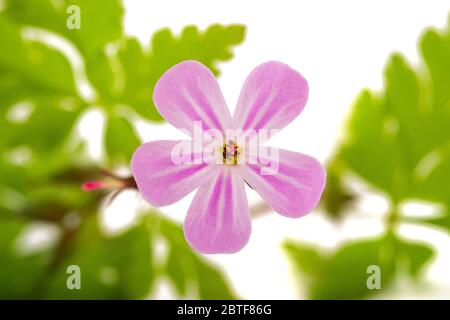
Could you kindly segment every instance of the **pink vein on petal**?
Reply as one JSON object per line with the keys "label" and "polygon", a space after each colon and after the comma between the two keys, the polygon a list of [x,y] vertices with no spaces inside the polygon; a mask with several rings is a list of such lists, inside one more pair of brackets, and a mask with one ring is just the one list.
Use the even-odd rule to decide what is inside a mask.
{"label": "pink vein on petal", "polygon": [[201,122],[204,130],[215,129],[222,131],[231,127],[231,116],[216,79],[210,70],[200,63],[196,61],[184,61],[170,68],[159,80],[155,86],[153,97],[156,106],[161,115],[171,124],[180,129],[187,130],[193,137],[193,127],[195,122]]}
{"label": "pink vein on petal", "polygon": [[232,253],[240,250],[248,241],[251,231],[250,213],[245,192],[244,182],[237,168],[232,168],[224,166],[216,176],[198,190],[189,210],[184,225],[185,236],[188,242],[198,251],[204,253]]}

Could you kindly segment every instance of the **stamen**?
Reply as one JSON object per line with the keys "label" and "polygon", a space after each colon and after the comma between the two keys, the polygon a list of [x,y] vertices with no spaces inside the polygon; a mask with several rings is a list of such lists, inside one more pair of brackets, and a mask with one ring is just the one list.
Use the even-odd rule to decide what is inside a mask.
{"label": "stamen", "polygon": [[238,159],[240,154],[239,146],[233,141],[228,139],[228,143],[224,143],[222,150],[223,162],[225,164],[232,164],[236,165],[238,163]]}

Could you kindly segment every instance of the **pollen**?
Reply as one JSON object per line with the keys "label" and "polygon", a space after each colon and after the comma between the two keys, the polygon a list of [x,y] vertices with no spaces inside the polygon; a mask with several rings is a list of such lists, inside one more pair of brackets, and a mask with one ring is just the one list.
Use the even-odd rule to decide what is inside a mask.
{"label": "pollen", "polygon": [[234,141],[230,140],[228,140],[228,142],[223,144],[222,153],[223,163],[226,164],[234,164],[234,165],[238,164],[238,161],[240,153],[239,146]]}

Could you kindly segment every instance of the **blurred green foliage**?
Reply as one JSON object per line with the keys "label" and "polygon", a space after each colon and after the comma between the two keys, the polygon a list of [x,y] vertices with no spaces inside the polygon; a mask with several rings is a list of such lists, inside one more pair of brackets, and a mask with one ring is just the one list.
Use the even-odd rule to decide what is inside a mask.
{"label": "blurred green foliage", "polygon": [[[338,147],[328,166],[329,177],[322,204],[332,218],[339,219],[352,211],[352,203],[357,201],[358,193],[348,185],[348,177],[356,176],[375,189],[383,193],[389,201],[390,207],[385,223],[386,235],[377,239],[356,241],[341,246],[332,254],[326,254],[305,244],[286,242],[285,247],[307,285],[309,297],[333,299],[362,298],[378,292],[378,290],[368,290],[365,280],[369,276],[365,269],[370,265],[379,265],[382,272],[382,288],[388,286],[399,272],[408,274],[417,279],[423,266],[433,257],[433,249],[426,244],[411,243],[401,240],[397,234],[397,224],[404,222],[435,226],[450,232],[450,89],[450,19],[447,29],[442,31],[428,30],[421,37],[420,48],[423,64],[419,68],[413,69],[401,54],[392,54],[385,69],[385,84],[382,92],[364,90],[356,100],[351,112],[344,141]],[[429,202],[444,208],[441,216],[429,218],[407,218],[400,209],[402,203],[411,199]],[[398,261],[408,265],[407,269],[398,269]]]}
{"label": "blurred green foliage", "polygon": [[[74,244],[74,249],[52,273],[51,279],[47,283],[47,293],[46,298],[57,299],[98,299],[99,297],[109,299],[137,299],[147,297],[159,279],[167,279],[173,286],[177,294],[181,297],[196,297],[202,299],[231,299],[235,296],[221,274],[213,267],[196,254],[186,245],[181,227],[165,218],[158,212],[154,211],[146,214],[130,229],[119,235],[111,237],[105,236],[99,228],[98,222],[95,217],[89,219],[81,231]],[[82,273],[82,290],[67,290],[66,281],[68,277],[66,270],[67,265],[78,265]],[[162,259],[155,253],[158,242],[167,250],[167,257]]]}
{"label": "blurred green foliage", "polygon": [[[103,190],[89,193],[81,191],[82,182],[105,178],[105,172],[129,163],[132,154],[141,141],[132,124],[138,117],[146,121],[162,121],[152,102],[153,85],[167,69],[178,62],[189,59],[199,60],[219,75],[217,63],[232,58],[232,47],[244,40],[245,28],[240,25],[212,25],[204,31],[188,25],[178,37],[166,28],[156,32],[147,46],[123,33],[122,22],[124,11],[120,0],[61,0],[5,0],[0,17],[0,150],[0,298],[44,298],[129,299],[151,297],[158,282],[167,279],[178,296],[193,298],[235,298],[234,294],[219,270],[192,251],[185,241],[180,226],[168,220],[159,212],[145,212],[134,226],[118,235],[108,236],[100,229],[99,214],[107,192]],[[103,136],[104,158],[100,163],[92,160],[77,130],[77,122],[92,107],[101,108],[106,120]],[[46,247],[29,252],[20,246],[36,223],[58,230],[56,240]],[[82,290],[67,290],[67,267],[72,264],[80,266],[82,274]],[[67,8],[75,3],[81,9],[81,29],[66,28]],[[167,252],[166,256],[156,254],[156,247],[162,242]],[[94,95],[83,94],[82,85],[92,88]]]}
{"label": "blurred green foliage", "polygon": [[381,288],[385,288],[389,285],[396,275],[408,275],[413,278],[417,278],[422,268],[433,255],[432,249],[425,245],[403,241],[393,234],[389,233],[379,238],[367,240],[359,240],[344,245],[335,252],[331,253],[300,243],[289,241],[285,242],[285,248],[293,260],[296,267],[301,273],[301,278],[306,284],[307,295],[313,299],[347,299],[364,298],[370,296],[375,291],[367,287],[367,280],[372,273],[367,268],[374,265],[380,267],[381,279]]}
{"label": "blurred green foliage", "polygon": [[[34,102],[33,116],[15,131],[22,133],[25,126],[30,129],[30,124],[35,112],[40,112],[41,124],[52,138],[59,141],[64,139],[82,111],[90,106],[98,106],[103,109],[107,118],[105,137],[105,150],[111,165],[126,164],[140,139],[130,123],[136,115],[148,120],[163,121],[153,104],[152,95],[154,84],[168,68],[183,60],[194,59],[204,63],[218,76],[219,70],[215,63],[232,58],[231,47],[242,42],[244,37],[244,27],[239,25],[213,25],[203,32],[192,26],[186,27],[178,38],[167,29],[162,29],[154,34],[149,46],[145,47],[135,38],[123,34],[122,27],[123,9],[119,0],[102,0],[98,1],[76,0],[55,2],[47,0],[7,0],[0,21],[4,49],[0,55],[0,67],[4,69],[1,82],[7,86],[0,89],[2,101],[10,100],[11,104],[25,100]],[[61,52],[41,43],[22,37],[24,27],[30,27],[62,37],[72,45],[82,57],[87,78],[95,91],[95,97],[90,100],[84,99],[79,93],[70,62]],[[66,8],[73,4],[78,5],[82,13],[82,28],[70,30],[66,26],[67,15]],[[129,143],[120,140],[117,147],[112,146],[122,133],[126,136],[119,138]],[[45,120],[56,116],[62,121],[49,122]],[[9,140],[11,145],[17,145],[16,141]],[[40,134],[38,139],[43,139],[47,137]],[[52,144],[40,143],[50,148]]]}

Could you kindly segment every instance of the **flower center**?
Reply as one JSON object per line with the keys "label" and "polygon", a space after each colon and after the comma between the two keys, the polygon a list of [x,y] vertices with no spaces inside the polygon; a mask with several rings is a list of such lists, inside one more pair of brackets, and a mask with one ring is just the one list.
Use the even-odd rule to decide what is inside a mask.
{"label": "flower center", "polygon": [[222,152],[223,162],[225,164],[232,164],[236,165],[238,163],[238,159],[240,154],[239,146],[234,141],[230,140],[228,140],[228,142],[223,144]]}

